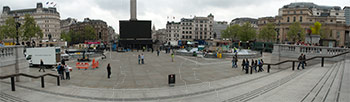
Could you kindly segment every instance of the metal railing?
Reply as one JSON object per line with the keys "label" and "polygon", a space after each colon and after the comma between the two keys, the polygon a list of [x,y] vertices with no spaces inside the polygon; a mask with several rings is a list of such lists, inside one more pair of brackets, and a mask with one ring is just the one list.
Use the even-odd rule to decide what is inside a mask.
{"label": "metal railing", "polygon": [[8,75],[4,76],[0,76],[0,79],[4,79],[11,78],[11,85],[12,91],[15,91],[15,77],[20,76],[22,76],[36,79],[41,78],[41,87],[44,88],[45,86],[44,82],[44,78],[45,76],[49,76],[56,77],[57,79],[57,86],[61,86],[60,85],[59,75],[57,75],[49,73],[38,76],[35,76],[22,73],[19,73],[17,74]]}
{"label": "metal railing", "polygon": [[271,66],[274,65],[274,66],[282,64],[289,62],[292,62],[292,70],[296,69],[295,68],[295,62],[297,62],[306,61],[304,62],[318,58],[321,58],[321,67],[325,66],[324,65],[324,59],[327,58],[332,58],[340,56],[346,54],[350,53],[350,49],[349,51],[343,52],[339,54],[331,56],[317,56],[309,58],[304,60],[299,60],[301,61],[297,60],[287,60],[272,64],[273,63],[265,63],[262,65],[266,65],[268,66],[267,69],[268,74],[270,71]]}

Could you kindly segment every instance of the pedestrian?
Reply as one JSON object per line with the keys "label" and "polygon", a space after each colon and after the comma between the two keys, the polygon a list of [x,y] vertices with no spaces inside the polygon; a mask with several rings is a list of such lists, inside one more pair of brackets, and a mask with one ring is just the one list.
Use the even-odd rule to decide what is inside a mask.
{"label": "pedestrian", "polygon": [[146,48],[145,47],[144,45],[142,51],[143,49],[143,53],[144,52]]}
{"label": "pedestrian", "polygon": [[245,63],[246,63],[245,59],[243,59],[242,64],[242,72],[245,68]]}
{"label": "pedestrian", "polygon": [[157,50],[157,56],[159,56],[160,52],[161,51]]}
{"label": "pedestrian", "polygon": [[108,76],[107,76],[109,80],[111,74],[111,70],[110,63],[108,63],[107,68],[107,72]]}
{"label": "pedestrian", "polygon": [[40,67],[39,72],[42,70],[44,71],[42,72],[45,72],[45,68],[44,63],[42,59],[40,59],[40,64],[39,69]]}
{"label": "pedestrian", "polygon": [[138,64],[140,64],[141,60],[141,56],[139,54],[138,56]]}
{"label": "pedestrian", "polygon": [[171,54],[172,62],[174,62],[174,53]]}
{"label": "pedestrian", "polygon": [[263,70],[262,65],[263,67],[262,59],[259,59],[258,61],[258,65],[259,67],[258,72],[262,72]]}
{"label": "pedestrian", "polygon": [[59,73],[59,75],[61,78],[61,80],[65,80],[64,75],[64,69],[65,71],[64,65],[60,64],[59,65],[57,69]]}
{"label": "pedestrian", "polygon": [[232,68],[236,67],[235,66],[235,64],[236,60],[234,56],[232,59]]}
{"label": "pedestrian", "polygon": [[303,70],[304,68],[304,66],[303,61],[304,63],[303,58],[303,54],[301,54],[298,59],[299,63],[297,69],[299,70],[300,65],[302,65]]}
{"label": "pedestrian", "polygon": [[249,68],[249,60],[247,58],[246,61],[245,66],[246,74],[248,74]]}
{"label": "pedestrian", "polygon": [[61,65],[60,63],[57,67],[57,71],[59,75],[60,77],[61,75],[61,71],[60,67],[61,69]]}
{"label": "pedestrian", "polygon": [[306,59],[305,53],[303,56],[303,61],[304,59],[303,63],[306,67],[307,66]]}
{"label": "pedestrian", "polygon": [[70,80],[70,69],[68,65],[64,65],[66,76],[66,80]]}
{"label": "pedestrian", "polygon": [[144,64],[144,56],[142,52],[141,57],[142,64]]}
{"label": "pedestrian", "polygon": [[235,62],[236,60],[235,65],[236,69],[238,66],[237,67],[238,59],[237,52],[235,55]]}
{"label": "pedestrian", "polygon": [[253,59],[250,61],[252,61],[251,64],[251,72],[254,68],[255,63]]}
{"label": "pedestrian", "polygon": [[255,59],[254,68],[255,72],[259,72],[257,70],[258,65],[258,61],[256,60]]}

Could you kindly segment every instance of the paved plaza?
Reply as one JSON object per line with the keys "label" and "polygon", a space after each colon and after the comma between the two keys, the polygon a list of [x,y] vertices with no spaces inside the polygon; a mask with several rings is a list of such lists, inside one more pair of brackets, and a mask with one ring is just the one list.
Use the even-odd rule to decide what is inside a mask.
{"label": "paved plaza", "polygon": [[[334,101],[347,102],[349,93],[349,69],[344,66],[349,66],[349,60],[337,62],[327,62],[324,67],[320,67],[318,60],[308,62],[309,64],[306,69],[293,71],[290,64],[281,66],[281,68],[272,68],[270,73],[264,72],[249,74],[245,74],[241,67],[235,68],[231,68],[231,58],[223,59],[203,58],[187,56],[175,56],[175,62],[171,62],[170,54],[161,53],[158,57],[156,53],[146,52],[132,52],[118,53],[114,52],[112,53],[106,53],[108,59],[94,58],[100,61],[100,68],[96,69],[80,70],[74,68],[71,74],[71,80],[61,80],[61,86],[56,86],[56,78],[45,77],[46,84],[44,89],[40,87],[40,79],[34,79],[30,80],[24,79],[16,84],[16,91],[11,91],[9,81],[4,79],[0,83],[1,86],[0,99],[14,100],[14,102],[33,102],[40,101],[75,102],[99,102],[120,101],[179,102],[219,102],[223,101],[227,102],[238,101],[270,102],[321,101],[331,102]],[[168,86],[167,74],[176,74],[176,84],[172,87]],[[276,59],[270,53],[264,53],[262,57],[267,64]],[[145,64],[140,66],[137,62],[137,55],[142,53],[145,55]],[[106,73],[106,65],[111,62],[112,70],[112,78],[108,79]],[[39,75],[44,72],[38,72],[38,68],[29,68],[29,74],[34,75]],[[67,62],[70,66],[74,66],[76,60],[72,60]],[[47,70],[46,73],[58,73],[55,71]],[[289,58],[282,58],[283,61]]]}

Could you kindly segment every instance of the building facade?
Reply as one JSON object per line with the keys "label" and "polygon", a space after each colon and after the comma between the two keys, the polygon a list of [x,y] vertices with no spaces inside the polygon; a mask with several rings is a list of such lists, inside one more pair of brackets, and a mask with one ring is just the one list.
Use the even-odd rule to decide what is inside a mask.
{"label": "building facade", "polygon": [[116,33],[113,27],[111,26],[109,26],[108,29],[108,42],[110,42],[116,40]]}
{"label": "building facade", "polygon": [[83,22],[77,22],[76,24],[72,24],[70,27],[70,31],[71,30],[75,32],[78,32],[84,30],[85,26],[90,25],[95,29],[96,34],[95,34],[98,41],[100,41],[107,42],[108,40],[108,31],[109,33],[107,23],[101,20],[92,20],[88,18],[85,18]]}
{"label": "building facade", "polygon": [[[43,33],[43,38],[42,40],[49,40],[49,36],[51,36],[52,40],[59,40],[61,31],[60,30],[60,13],[53,7],[44,8],[42,3],[37,3],[36,8],[22,9],[15,10],[11,10],[9,6],[4,6],[3,9],[0,19],[0,25],[4,25],[7,18],[12,17],[14,17],[16,21],[17,22],[21,23],[22,26],[24,23],[24,18],[25,14],[28,14],[34,18],[37,24],[41,29]],[[6,39],[3,41],[12,41],[12,39]],[[35,38],[32,40],[39,40],[41,39],[35,39]]]}
{"label": "building facade", "polygon": [[349,26],[345,26],[345,11],[340,8],[341,7],[335,6],[320,6],[313,3],[308,3],[303,2],[299,3],[292,3],[288,5],[286,5],[279,9],[279,13],[277,16],[273,17],[263,17],[258,19],[258,29],[261,30],[263,26],[267,24],[268,23],[272,23],[276,25],[277,39],[278,42],[282,42],[283,43],[288,41],[287,36],[287,34],[289,30],[289,26],[293,24],[294,22],[298,22],[300,23],[302,28],[307,32],[308,29],[310,29],[310,26],[313,26],[315,22],[319,22],[322,24],[322,28],[325,28],[330,30],[326,37],[326,39],[336,40],[337,42],[337,46],[345,46],[347,41],[349,40],[349,39],[345,37],[349,35]]}
{"label": "building facade", "polygon": [[236,18],[232,20],[230,24],[231,25],[233,25],[237,24],[241,26],[243,25],[247,22],[248,22],[253,26],[251,27],[258,28],[258,24],[257,26],[258,22],[258,19],[252,18]]}
{"label": "building facade", "polygon": [[345,11],[345,21],[347,26],[350,26],[350,7],[349,6],[346,6],[346,8],[345,6],[343,10]]}
{"label": "building facade", "polygon": [[73,18],[66,18],[68,19],[64,19],[60,21],[61,32],[68,33],[70,29],[70,26],[77,23],[77,20]]}
{"label": "building facade", "polygon": [[228,27],[228,23],[225,21],[214,21],[213,28],[213,38],[216,39],[220,39],[218,40],[222,39],[221,35],[221,31],[226,29]]}
{"label": "building facade", "polygon": [[212,39],[214,36],[213,30],[214,20],[214,16],[211,14],[210,14],[206,17],[200,17],[186,18],[182,18],[180,22],[167,22],[166,27],[167,38],[166,38],[168,42],[174,43],[179,41],[180,40],[192,41],[195,40],[203,40]]}

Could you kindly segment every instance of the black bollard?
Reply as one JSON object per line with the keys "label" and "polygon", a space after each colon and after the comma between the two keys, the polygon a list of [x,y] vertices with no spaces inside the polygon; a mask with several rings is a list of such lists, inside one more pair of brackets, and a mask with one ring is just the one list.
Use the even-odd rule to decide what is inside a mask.
{"label": "black bollard", "polygon": [[44,82],[44,76],[42,76],[41,79],[41,85],[43,89],[45,87]]}
{"label": "black bollard", "polygon": [[292,69],[294,72],[295,68],[295,62],[293,60],[292,65]]}
{"label": "black bollard", "polygon": [[11,85],[12,91],[15,91],[15,81],[13,75],[11,78]]}
{"label": "black bollard", "polygon": [[324,57],[322,57],[321,66],[322,67],[324,67]]}
{"label": "black bollard", "polygon": [[60,86],[60,80],[58,75],[57,80],[57,86]]}
{"label": "black bollard", "polygon": [[268,72],[269,74],[270,70],[270,65],[268,65],[267,73]]}

